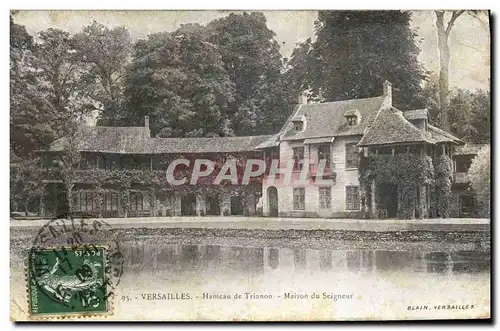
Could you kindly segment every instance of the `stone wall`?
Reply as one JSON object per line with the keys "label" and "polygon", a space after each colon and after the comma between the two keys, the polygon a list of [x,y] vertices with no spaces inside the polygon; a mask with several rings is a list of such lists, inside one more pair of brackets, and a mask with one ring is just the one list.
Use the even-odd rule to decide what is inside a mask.
{"label": "stone wall", "polygon": [[[290,183],[286,183],[284,174],[280,174],[273,179],[268,175],[263,179],[262,196],[263,214],[268,217],[270,210],[268,192],[268,188],[272,186],[276,187],[278,192],[278,214],[282,217],[360,217],[360,211],[350,211],[346,210],[346,186],[360,186],[358,172],[358,168],[346,168],[346,152],[345,148],[346,144],[358,142],[360,137],[338,137],[331,143],[332,167],[332,172],[336,172],[336,178],[334,184],[330,185],[331,191],[331,209],[320,209],[319,187],[326,186],[315,183],[314,178],[310,178],[308,183],[298,183],[300,176],[300,172],[293,172],[291,178]],[[285,169],[289,166],[293,166],[290,162],[293,158],[293,148],[296,147],[304,146],[304,167],[309,167],[309,164],[318,164],[318,145],[303,145],[302,141],[297,141],[291,142],[285,141],[280,143],[280,168]],[[293,201],[293,194],[294,188],[303,187],[305,190],[305,210],[294,210]]]}

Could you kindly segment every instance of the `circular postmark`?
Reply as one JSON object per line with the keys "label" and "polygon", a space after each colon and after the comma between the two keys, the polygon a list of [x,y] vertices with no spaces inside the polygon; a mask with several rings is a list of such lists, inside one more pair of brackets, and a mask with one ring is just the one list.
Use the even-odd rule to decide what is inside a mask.
{"label": "circular postmark", "polygon": [[113,297],[113,292],[120,282],[123,271],[124,259],[120,249],[119,241],[111,230],[111,226],[105,220],[84,218],[77,219],[70,216],[66,218],[57,218],[50,221],[40,228],[35,237],[28,254],[28,278],[30,309],[33,314],[83,313],[96,312],[105,313],[109,311],[108,299]]}

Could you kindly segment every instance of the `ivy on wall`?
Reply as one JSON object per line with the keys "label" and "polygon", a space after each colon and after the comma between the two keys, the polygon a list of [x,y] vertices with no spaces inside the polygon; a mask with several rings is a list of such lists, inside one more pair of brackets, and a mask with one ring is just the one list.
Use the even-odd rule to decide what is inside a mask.
{"label": "ivy on wall", "polygon": [[[398,218],[410,219],[415,217],[415,211],[417,192],[417,188],[421,185],[428,185],[434,183],[434,167],[431,157],[427,155],[408,153],[403,154],[389,155],[374,155],[367,157],[362,157],[359,170],[360,182],[363,187],[370,186],[373,181],[376,185],[385,184],[391,184],[397,186],[398,200]],[[378,206],[381,196],[376,194],[375,198]]]}
{"label": "ivy on wall", "polygon": [[[208,176],[202,180],[202,185],[189,185],[191,171],[188,169],[183,169],[174,174],[176,179],[186,178],[186,184],[178,186],[174,186],[167,182],[166,177],[166,172],[157,170],[153,171],[149,170],[125,169],[93,169],[91,170],[78,170],[74,172],[72,183],[87,184],[95,194],[93,196],[96,216],[102,217],[104,198],[108,188],[112,187],[113,191],[117,191],[119,195],[120,206],[125,217],[128,215],[130,208],[130,189],[140,187],[141,190],[146,190],[151,202],[151,208],[155,208],[156,198],[163,200],[168,196],[171,196],[174,191],[183,194],[194,194],[198,195],[203,194],[211,195],[221,201],[222,193],[227,191],[227,187],[231,185],[231,182],[227,180],[222,181],[220,185],[214,185],[215,175]],[[260,179],[256,178],[250,185],[236,186],[232,186],[231,195],[241,195],[245,203],[249,194],[255,194],[255,185]],[[56,168],[45,169],[45,178],[52,180],[61,180],[62,176],[61,170]],[[77,193],[85,189],[81,188],[72,192]]]}
{"label": "ivy on wall", "polygon": [[452,195],[451,191],[453,171],[452,166],[452,161],[448,155],[443,154],[439,156],[435,159],[435,192],[433,202],[439,216],[443,218],[449,217],[451,213],[451,203]]}

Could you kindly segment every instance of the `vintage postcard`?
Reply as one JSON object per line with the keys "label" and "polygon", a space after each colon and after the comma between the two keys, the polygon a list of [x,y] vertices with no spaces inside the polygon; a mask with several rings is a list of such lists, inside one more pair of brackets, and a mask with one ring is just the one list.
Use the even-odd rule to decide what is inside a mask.
{"label": "vintage postcard", "polygon": [[477,10],[305,11],[174,11],[10,10],[10,320],[14,321],[362,321],[491,319],[490,150],[491,134],[490,57],[490,12]]}

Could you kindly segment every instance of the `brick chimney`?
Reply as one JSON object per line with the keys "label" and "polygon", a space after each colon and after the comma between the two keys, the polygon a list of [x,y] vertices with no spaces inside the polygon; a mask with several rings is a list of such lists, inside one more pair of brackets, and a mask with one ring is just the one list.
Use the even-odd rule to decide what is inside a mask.
{"label": "brick chimney", "polygon": [[383,84],[383,92],[384,96],[388,99],[388,101],[392,106],[392,84],[387,80],[385,80]]}
{"label": "brick chimney", "polygon": [[392,107],[392,84],[387,79],[384,83],[384,105],[387,107]]}
{"label": "brick chimney", "polygon": [[300,92],[302,93],[299,93],[298,98],[298,102],[299,106],[301,104],[307,104],[309,103],[306,95],[305,92]]}

